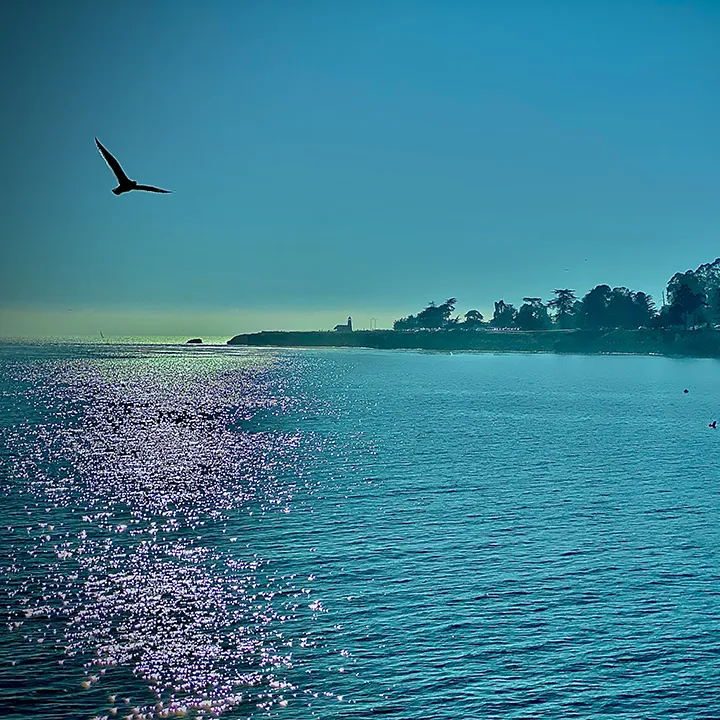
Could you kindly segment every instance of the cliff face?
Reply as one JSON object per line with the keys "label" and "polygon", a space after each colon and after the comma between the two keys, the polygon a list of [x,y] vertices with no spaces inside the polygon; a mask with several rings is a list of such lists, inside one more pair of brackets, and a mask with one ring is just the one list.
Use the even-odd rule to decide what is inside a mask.
{"label": "cliff face", "polygon": [[651,354],[720,358],[720,331],[705,329],[680,334],[671,331],[639,330],[518,332],[514,331],[426,331],[410,332],[386,330],[368,331],[356,331],[352,333],[320,332],[266,332],[238,335],[227,342],[231,345],[285,347],[363,347],[379,349],[421,349],[443,351],[523,352],[582,353],[606,353]]}

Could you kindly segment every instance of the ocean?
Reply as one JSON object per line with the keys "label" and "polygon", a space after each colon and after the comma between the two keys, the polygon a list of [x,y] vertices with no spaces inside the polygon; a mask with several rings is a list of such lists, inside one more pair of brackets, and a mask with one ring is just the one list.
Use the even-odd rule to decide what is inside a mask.
{"label": "ocean", "polygon": [[707,426],[720,416],[720,362],[656,357],[461,354],[360,350],[293,350],[166,344],[66,343],[26,344],[0,343],[0,608],[0,706],[4,717],[49,719],[130,717],[317,718],[720,718],[720,431]]}

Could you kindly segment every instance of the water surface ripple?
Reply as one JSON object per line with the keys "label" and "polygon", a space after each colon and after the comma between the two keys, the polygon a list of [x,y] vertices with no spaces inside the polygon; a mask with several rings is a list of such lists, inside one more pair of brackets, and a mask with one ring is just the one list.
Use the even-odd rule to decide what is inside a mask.
{"label": "water surface ripple", "polygon": [[720,409],[720,376],[716,362],[657,358],[465,355],[349,350],[307,351],[156,346],[0,346],[0,480],[2,492],[2,603],[5,629],[0,630],[0,702],[14,717],[199,717],[358,718],[380,714],[400,718],[656,717],[720,718],[719,436],[706,425]]}

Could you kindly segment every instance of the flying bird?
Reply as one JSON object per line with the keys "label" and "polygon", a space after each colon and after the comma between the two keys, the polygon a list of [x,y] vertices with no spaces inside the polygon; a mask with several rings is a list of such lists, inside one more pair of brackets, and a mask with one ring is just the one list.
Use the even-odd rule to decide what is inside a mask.
{"label": "flying bird", "polygon": [[106,162],[115,175],[119,183],[117,187],[112,189],[112,192],[117,195],[134,190],[140,190],[167,194],[173,192],[149,185],[142,185],[133,180],[130,180],[123,170],[116,158],[103,146],[97,138],[94,139],[100,152]]}

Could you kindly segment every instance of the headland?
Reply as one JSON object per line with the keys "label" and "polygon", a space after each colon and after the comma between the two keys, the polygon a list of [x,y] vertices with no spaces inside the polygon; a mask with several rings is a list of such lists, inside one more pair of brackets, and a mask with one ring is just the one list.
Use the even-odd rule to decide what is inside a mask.
{"label": "headland", "polygon": [[500,353],[515,352],[573,354],[635,354],[706,358],[720,358],[720,331],[709,327],[681,332],[657,329],[565,330],[527,331],[486,329],[474,331],[448,330],[425,330],[409,331],[387,330],[358,330],[350,332],[324,331],[265,331],[257,333],[236,335],[228,341],[229,345],[279,347],[350,347],[384,349],[410,349],[440,351],[466,351]]}

